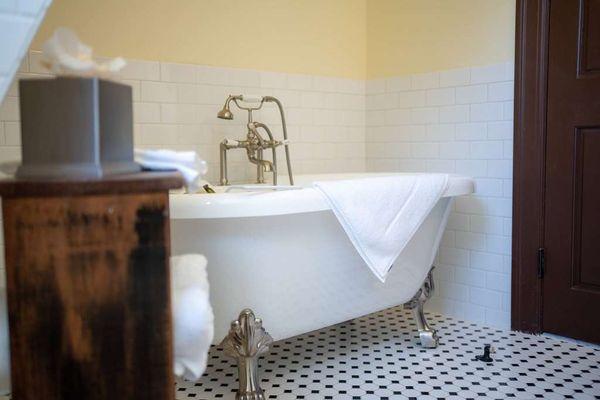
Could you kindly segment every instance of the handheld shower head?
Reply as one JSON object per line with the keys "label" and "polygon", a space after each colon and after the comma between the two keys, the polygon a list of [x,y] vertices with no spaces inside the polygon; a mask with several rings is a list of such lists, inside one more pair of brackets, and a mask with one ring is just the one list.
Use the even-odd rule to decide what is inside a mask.
{"label": "handheld shower head", "polygon": [[230,109],[229,105],[231,101],[234,98],[231,96],[229,96],[226,101],[222,109],[218,112],[217,116],[219,119],[232,120],[233,118],[233,114]]}
{"label": "handheld shower head", "polygon": [[233,114],[230,110],[228,106],[226,105],[218,112],[217,117],[221,119],[228,120],[233,120]]}

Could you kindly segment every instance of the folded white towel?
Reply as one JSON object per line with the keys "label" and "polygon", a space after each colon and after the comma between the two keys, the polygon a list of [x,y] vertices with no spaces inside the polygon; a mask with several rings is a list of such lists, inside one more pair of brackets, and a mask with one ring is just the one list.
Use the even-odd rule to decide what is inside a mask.
{"label": "folded white towel", "polygon": [[207,173],[207,163],[199,157],[195,151],[176,151],[164,149],[158,150],[150,150],[134,149],[135,161],[140,164],[143,168],[150,170],[176,170],[180,172],[185,180],[188,190],[192,191],[196,191],[200,185],[200,178]]}
{"label": "folded white towel", "polygon": [[418,174],[414,175],[400,175],[349,180],[321,181],[313,184],[324,196],[355,248],[375,275],[384,282],[392,265],[446,189],[448,178],[447,174]]}
{"label": "folded white towel", "polygon": [[206,269],[207,261],[203,255],[190,254],[171,257],[171,276],[174,341],[174,370],[175,374],[190,380],[197,380],[203,373],[207,365],[208,353],[213,338],[214,328],[214,318],[209,299],[209,287]]}
{"label": "folded white towel", "polygon": [[[174,371],[176,375],[192,380],[197,380],[202,374],[206,367],[209,349],[213,338],[214,326],[214,318],[209,299],[209,287],[206,270],[206,258],[201,255],[191,254],[171,257],[171,282],[174,340]],[[10,393],[10,363],[8,319],[6,304],[6,292],[4,288],[0,288],[0,395]]]}

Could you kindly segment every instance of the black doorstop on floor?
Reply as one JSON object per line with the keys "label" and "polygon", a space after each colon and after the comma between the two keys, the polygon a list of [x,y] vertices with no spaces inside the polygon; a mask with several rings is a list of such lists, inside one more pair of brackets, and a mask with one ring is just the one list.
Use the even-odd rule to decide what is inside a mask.
{"label": "black doorstop on floor", "polygon": [[493,362],[493,360],[490,355],[490,354],[495,352],[495,349],[489,344],[485,344],[487,345],[484,345],[483,353],[482,355],[478,355],[475,357],[475,361],[480,361],[488,363]]}

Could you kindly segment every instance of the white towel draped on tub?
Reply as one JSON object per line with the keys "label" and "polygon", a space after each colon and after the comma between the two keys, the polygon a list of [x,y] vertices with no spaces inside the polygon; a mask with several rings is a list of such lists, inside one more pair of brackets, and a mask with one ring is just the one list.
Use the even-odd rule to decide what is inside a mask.
{"label": "white towel draped on tub", "polygon": [[[203,255],[190,254],[171,257],[171,278],[172,307],[174,338],[174,370],[175,374],[190,380],[197,380],[202,374],[206,368],[208,353],[213,337],[214,325],[214,318],[209,299],[209,288],[206,269],[207,261]],[[0,395],[10,392],[10,366],[8,328],[8,323],[6,307],[6,292],[4,288],[0,288]],[[152,296],[150,292],[146,295]]]}
{"label": "white towel draped on tub", "polygon": [[346,180],[322,181],[313,184],[324,196],[332,210],[358,252],[375,275],[383,282],[394,262],[438,201],[447,187],[448,174],[413,174]]}

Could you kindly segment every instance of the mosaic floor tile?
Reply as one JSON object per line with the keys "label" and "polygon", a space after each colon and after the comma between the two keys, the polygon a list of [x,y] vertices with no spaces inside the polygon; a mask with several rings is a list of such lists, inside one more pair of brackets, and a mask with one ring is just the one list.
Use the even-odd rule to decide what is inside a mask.
{"label": "mosaic floor tile", "polygon": [[[438,315],[428,315],[431,325],[437,329],[441,339],[438,349],[424,349],[419,346],[416,329],[410,313],[399,306],[273,344],[271,351],[259,360],[262,385],[268,399],[288,400],[305,399],[417,400],[534,399],[557,400],[568,399],[589,400],[600,399],[600,346],[586,345],[544,336],[531,335],[490,328]],[[237,388],[237,371],[234,361],[226,357],[218,347],[212,347],[207,371],[198,382],[178,380],[176,384],[176,398],[180,400],[234,399]],[[495,349],[492,364],[474,360],[475,356],[481,354],[484,344],[491,344]]]}
{"label": "mosaic floor tile", "polygon": [[[381,399],[458,399],[600,399],[600,347],[583,345],[551,338],[489,328],[437,315],[429,315],[429,319],[440,335],[440,346],[436,349],[424,349],[419,346],[415,326],[410,313],[399,306],[334,326],[275,343],[269,353],[260,359],[261,383],[268,399]],[[176,399],[233,399],[237,388],[237,374],[235,362],[224,355],[217,346],[212,348],[206,374],[197,382],[177,381]],[[481,354],[484,344],[491,344],[495,349],[492,364],[474,360],[475,356]],[[265,320],[266,330],[270,324]]]}

